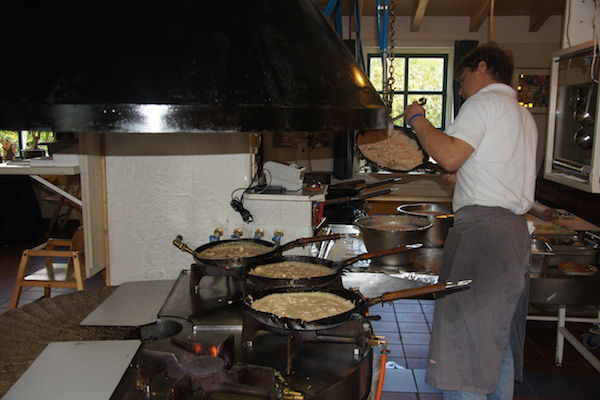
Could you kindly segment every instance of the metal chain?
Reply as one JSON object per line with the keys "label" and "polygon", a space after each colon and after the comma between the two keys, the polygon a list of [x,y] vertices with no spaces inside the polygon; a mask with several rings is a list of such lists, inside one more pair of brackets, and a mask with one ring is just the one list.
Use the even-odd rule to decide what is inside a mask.
{"label": "metal chain", "polygon": [[395,35],[395,7],[394,0],[390,0],[389,5],[390,20],[389,35],[389,45],[387,55],[388,53],[388,76],[386,84],[385,93],[385,102],[389,112],[390,122],[392,119],[392,110],[395,80],[394,75],[394,67],[393,63],[394,59]]}

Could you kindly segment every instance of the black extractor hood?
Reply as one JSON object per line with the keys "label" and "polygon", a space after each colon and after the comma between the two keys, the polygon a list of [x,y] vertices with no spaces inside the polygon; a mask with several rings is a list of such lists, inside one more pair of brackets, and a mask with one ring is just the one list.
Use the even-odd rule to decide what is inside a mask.
{"label": "black extractor hood", "polygon": [[383,103],[363,72],[313,0],[76,0],[19,0],[3,2],[0,8],[3,24],[0,42],[3,58],[0,68],[0,129],[28,129],[81,132],[266,132],[327,130],[334,131],[380,129],[385,127],[386,112]]}

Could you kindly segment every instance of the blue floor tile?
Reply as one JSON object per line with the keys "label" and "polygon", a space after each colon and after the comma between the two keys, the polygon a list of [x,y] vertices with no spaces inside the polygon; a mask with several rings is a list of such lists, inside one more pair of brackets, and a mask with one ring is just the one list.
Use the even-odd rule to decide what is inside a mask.
{"label": "blue floor tile", "polygon": [[386,369],[383,391],[398,392],[408,392],[413,393],[417,392],[417,388],[413,374],[412,370],[390,369]]}

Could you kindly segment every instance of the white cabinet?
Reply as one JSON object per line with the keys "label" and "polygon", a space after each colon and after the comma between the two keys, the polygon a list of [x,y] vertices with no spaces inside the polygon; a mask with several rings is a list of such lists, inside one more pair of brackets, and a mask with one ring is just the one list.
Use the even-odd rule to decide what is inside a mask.
{"label": "white cabinet", "polygon": [[594,193],[600,193],[600,141],[597,136],[600,123],[598,112],[599,98],[598,84],[600,64],[592,42],[588,42],[553,53],[551,75],[551,82],[545,164],[544,169],[544,178],[578,189]]}

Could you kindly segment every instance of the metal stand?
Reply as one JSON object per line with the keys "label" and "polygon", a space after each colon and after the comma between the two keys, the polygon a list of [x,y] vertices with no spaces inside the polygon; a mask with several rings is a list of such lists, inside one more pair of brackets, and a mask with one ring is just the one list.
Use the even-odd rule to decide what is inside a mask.
{"label": "metal stand", "polygon": [[600,309],[596,318],[574,317],[566,317],[566,305],[558,305],[558,316],[546,316],[528,315],[526,320],[541,321],[557,321],[557,336],[556,341],[555,364],[558,366],[562,366],[564,350],[564,343],[565,339],[598,371],[600,372],[600,361],[586,348],[584,344],[575,337],[566,327],[566,322],[579,322],[596,324],[600,323]]}

